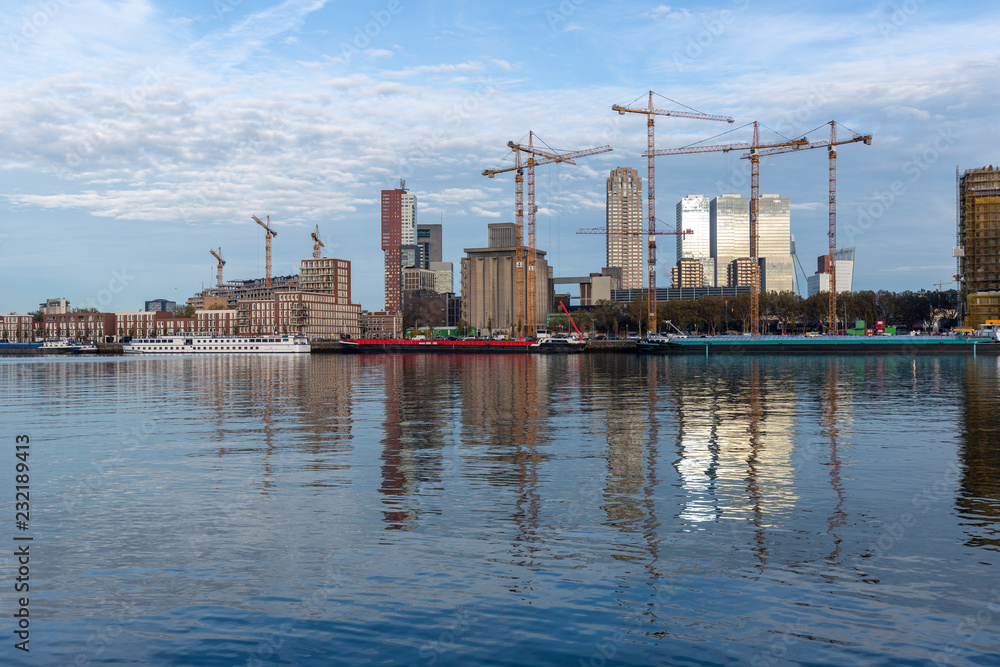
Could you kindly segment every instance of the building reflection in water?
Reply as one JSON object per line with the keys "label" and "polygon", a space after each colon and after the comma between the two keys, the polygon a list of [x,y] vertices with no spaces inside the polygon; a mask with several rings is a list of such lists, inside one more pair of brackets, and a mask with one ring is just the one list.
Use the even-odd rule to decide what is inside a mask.
{"label": "building reflection in water", "polygon": [[450,404],[451,379],[446,365],[436,363],[432,356],[401,354],[362,356],[361,362],[382,374],[381,383],[385,391],[380,493],[383,497],[383,517],[387,530],[410,529],[415,528],[420,514],[419,495],[421,484],[441,487],[443,466],[442,451],[448,439],[444,429],[448,421],[444,413]]}
{"label": "building reflection in water", "polygon": [[963,526],[968,536],[966,544],[971,547],[980,547],[1000,552],[1000,418],[997,413],[1000,400],[1000,358],[982,358],[967,361],[963,373],[964,402],[963,407],[963,426],[959,451],[959,458],[962,467],[958,497],[956,502],[957,510],[964,519]]}
{"label": "building reflection in water", "polygon": [[[650,414],[655,411],[656,392],[655,363],[646,358],[620,356],[609,360],[612,379],[601,384],[607,388],[602,414],[607,442],[607,474],[605,483],[603,508],[606,514],[607,524],[624,532],[638,532],[642,527],[642,522],[646,515],[646,506],[641,499],[646,496],[647,478],[645,445],[650,424]],[[616,385],[623,377],[634,378],[628,382],[633,385],[627,392]]]}
{"label": "building reflection in water", "polygon": [[471,452],[463,467],[466,474],[501,490],[512,490],[515,495],[510,517],[515,526],[513,559],[519,565],[530,565],[535,558],[539,542],[538,531],[541,502],[539,494],[539,467],[545,457],[539,450],[539,435],[547,426],[549,404],[564,386],[565,377],[557,381],[550,375],[550,364],[560,364],[565,361],[538,355],[471,355],[458,359],[462,377],[468,380],[461,385],[462,444]]}
{"label": "building reflection in water", "polygon": [[183,364],[183,373],[176,376],[181,384],[175,391],[192,392],[201,397],[205,423],[209,424],[214,453],[216,457],[260,455],[259,470],[253,476],[260,493],[268,494],[275,482],[273,459],[277,449],[306,451],[312,458],[302,469],[315,471],[317,477],[304,485],[318,487],[331,486],[330,471],[338,471],[346,477],[347,469],[343,455],[349,453],[353,427],[352,396],[357,378],[357,369],[352,360],[324,358],[300,358],[282,355],[239,356],[216,355],[181,359],[142,359],[135,363],[168,364],[161,373],[145,372],[144,377],[171,377],[178,364]]}

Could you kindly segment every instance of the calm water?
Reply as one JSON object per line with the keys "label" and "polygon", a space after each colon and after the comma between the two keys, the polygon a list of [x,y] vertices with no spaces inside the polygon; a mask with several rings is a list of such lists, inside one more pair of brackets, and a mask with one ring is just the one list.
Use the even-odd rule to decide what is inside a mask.
{"label": "calm water", "polygon": [[603,664],[999,664],[1000,649],[1000,362],[996,359],[914,358],[643,358],[624,356],[313,356],[302,359],[263,357],[0,360],[0,436],[4,442],[0,482],[7,503],[0,587],[5,610],[13,611],[13,435],[31,435],[31,654],[13,650],[11,614],[0,620],[0,663],[51,665]]}

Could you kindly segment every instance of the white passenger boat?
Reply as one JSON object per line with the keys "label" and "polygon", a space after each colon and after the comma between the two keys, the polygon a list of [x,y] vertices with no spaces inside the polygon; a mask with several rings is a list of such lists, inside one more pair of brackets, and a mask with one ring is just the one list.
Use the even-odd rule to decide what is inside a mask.
{"label": "white passenger boat", "polygon": [[297,334],[286,334],[239,336],[214,336],[210,334],[195,334],[193,335],[173,335],[154,338],[134,338],[123,344],[123,351],[127,354],[255,354],[278,353],[309,353],[311,348],[306,336]]}
{"label": "white passenger boat", "polygon": [[55,353],[76,353],[97,352],[97,348],[95,343],[88,341],[82,341],[73,339],[64,338],[60,339],[49,339],[44,341],[41,345],[41,349],[46,352]]}

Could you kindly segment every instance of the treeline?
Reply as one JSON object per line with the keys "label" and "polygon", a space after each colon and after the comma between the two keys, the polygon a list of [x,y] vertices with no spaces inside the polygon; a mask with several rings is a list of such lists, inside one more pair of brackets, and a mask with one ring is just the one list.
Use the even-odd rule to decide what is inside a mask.
{"label": "treeline", "polygon": [[[935,321],[943,328],[950,328],[956,325],[958,298],[957,290],[942,291],[894,292],[882,290],[839,294],[837,302],[839,328],[852,328],[856,320],[864,320],[870,329],[880,319],[888,325],[908,330],[930,328]],[[705,296],[695,300],[674,300],[657,303],[658,330],[664,331],[667,320],[683,332],[716,334],[732,331],[743,333],[750,330],[750,294],[744,294],[734,297]],[[760,293],[759,302],[762,331],[774,333],[790,332],[827,331],[829,296],[826,291],[804,299],[793,292]],[[573,311],[573,318],[579,328],[614,334],[626,331],[648,331],[648,307],[645,299],[627,303],[601,300],[592,309]],[[568,321],[556,322],[557,328],[566,328]]]}

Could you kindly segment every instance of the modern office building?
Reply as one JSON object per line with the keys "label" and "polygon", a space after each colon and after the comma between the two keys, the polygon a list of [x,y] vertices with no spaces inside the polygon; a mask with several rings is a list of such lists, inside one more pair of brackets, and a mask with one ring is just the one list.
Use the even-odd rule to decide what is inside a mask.
{"label": "modern office building", "polygon": [[790,199],[776,194],[764,194],[760,196],[758,215],[758,256],[762,259],[761,290],[771,292],[794,291],[794,267],[791,255],[790,208]]}
{"label": "modern office building", "polygon": [[727,194],[715,197],[710,202],[710,256],[715,259],[716,268],[715,285],[730,285],[727,281],[728,269],[730,263],[739,258],[749,257],[749,200],[743,198],[738,194]]}
{"label": "modern office building", "polygon": [[957,271],[956,278],[959,282],[961,315],[966,326],[978,326],[989,320],[1000,320],[1000,167],[988,166],[983,168],[968,170],[958,179],[958,215],[955,247],[953,253],[957,260]]}
{"label": "modern office building", "polygon": [[[513,223],[489,224],[489,248],[465,248],[466,256],[461,262],[462,318],[472,326],[484,331],[491,327],[495,331],[512,331],[517,328],[515,303],[516,295],[515,246],[499,244],[514,241]],[[545,251],[536,250],[535,268],[536,272],[536,323],[522,323],[525,331],[530,331],[540,324],[544,324],[550,308],[552,292],[552,271],[547,263]],[[525,293],[527,298],[527,279]]]}
{"label": "modern office building", "polygon": [[676,204],[676,231],[680,232],[690,230],[692,234],[678,234],[676,238],[676,259],[697,259],[702,265],[703,286],[714,287],[716,278],[715,260],[711,250],[710,200],[704,196],[696,194],[684,197]]}
{"label": "modern office building", "polygon": [[608,267],[621,267],[623,271],[623,284],[625,288],[642,288],[645,269],[643,263],[643,229],[642,182],[636,169],[619,167],[610,172],[606,186],[606,258]]}
{"label": "modern office building", "polygon": [[[790,245],[790,203],[789,198],[771,194],[760,195],[758,214],[758,258],[761,258],[761,289],[774,292],[794,290],[794,271]],[[734,260],[750,257],[749,228],[749,201],[736,194],[725,194],[712,199],[710,203],[710,253],[715,260],[717,285],[721,285],[722,281],[749,269],[743,266],[734,274],[730,268]]]}
{"label": "modern office building", "polygon": [[[838,293],[849,293],[853,291],[853,276],[855,247],[838,249],[833,264],[836,271],[836,285]],[[829,291],[829,279],[830,257],[828,254],[817,257],[817,270],[815,274],[807,277],[808,296],[812,296],[818,293]]]}
{"label": "modern office building", "polygon": [[421,224],[416,226],[416,242],[421,250],[421,263],[420,268],[427,269],[431,269],[430,263],[442,261],[442,224]]}

